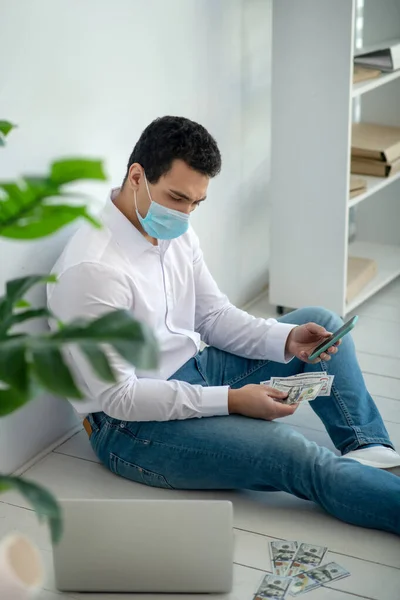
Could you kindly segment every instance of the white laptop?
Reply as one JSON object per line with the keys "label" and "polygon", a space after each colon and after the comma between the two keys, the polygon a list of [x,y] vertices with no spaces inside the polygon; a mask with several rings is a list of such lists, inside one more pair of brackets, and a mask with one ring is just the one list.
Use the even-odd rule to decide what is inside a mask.
{"label": "white laptop", "polygon": [[216,593],[229,592],[232,587],[233,555],[233,511],[231,502],[209,500],[92,500],[61,500],[64,522],[64,534],[60,543],[53,547],[54,565],[57,586],[60,591],[93,592],[157,592]]}

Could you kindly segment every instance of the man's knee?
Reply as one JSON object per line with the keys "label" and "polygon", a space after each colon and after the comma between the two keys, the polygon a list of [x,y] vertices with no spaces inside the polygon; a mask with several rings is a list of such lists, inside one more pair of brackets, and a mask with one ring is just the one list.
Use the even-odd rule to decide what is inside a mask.
{"label": "man's knee", "polygon": [[327,330],[334,331],[343,325],[343,320],[337,315],[334,312],[322,307],[312,306],[299,309],[293,312],[293,323],[298,324],[304,324],[309,322],[313,322],[325,327]]}

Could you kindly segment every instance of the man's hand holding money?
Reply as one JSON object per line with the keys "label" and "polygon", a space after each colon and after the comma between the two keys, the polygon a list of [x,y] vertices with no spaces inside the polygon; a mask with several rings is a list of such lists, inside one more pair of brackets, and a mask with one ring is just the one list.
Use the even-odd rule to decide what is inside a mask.
{"label": "man's hand holding money", "polygon": [[[324,342],[332,333],[327,331],[324,327],[311,322],[294,328],[290,333],[286,342],[286,352],[288,355],[292,355],[305,362],[309,362],[308,357],[318,345]],[[337,353],[340,341],[328,349],[327,352],[322,353],[313,363],[316,363],[322,361],[329,361],[332,355]]]}
{"label": "man's hand holding money", "polygon": [[230,389],[228,393],[228,409],[230,414],[239,414],[257,419],[272,420],[293,414],[299,404],[286,405],[281,402],[289,395],[286,391],[284,392],[266,385],[249,384],[237,389]]}

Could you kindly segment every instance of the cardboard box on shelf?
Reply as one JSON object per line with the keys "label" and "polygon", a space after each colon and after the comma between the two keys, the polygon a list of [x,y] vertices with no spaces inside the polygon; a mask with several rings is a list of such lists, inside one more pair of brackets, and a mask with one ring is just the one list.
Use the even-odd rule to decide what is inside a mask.
{"label": "cardboard box on shelf", "polygon": [[381,125],[373,123],[359,122],[361,123],[353,123],[352,130],[351,155],[358,158],[369,159],[391,163],[400,158],[400,127],[394,127]]}
{"label": "cardboard box on shelf", "polygon": [[373,259],[356,257],[348,257],[347,288],[346,301],[351,302],[373,278],[377,271],[377,263]]}
{"label": "cardboard box on shelf", "polygon": [[350,198],[352,198],[359,195],[364,193],[366,191],[367,187],[367,183],[365,179],[360,177],[357,177],[353,175],[350,175]]}
{"label": "cardboard box on shelf", "polygon": [[354,64],[353,73],[353,83],[357,83],[379,77],[383,72],[377,69],[365,68]]}
{"label": "cardboard box on shelf", "polygon": [[377,160],[375,160],[355,157],[351,157],[351,173],[358,174],[369,175],[379,177],[389,177],[400,171],[400,157],[398,160],[391,162],[384,162]]}

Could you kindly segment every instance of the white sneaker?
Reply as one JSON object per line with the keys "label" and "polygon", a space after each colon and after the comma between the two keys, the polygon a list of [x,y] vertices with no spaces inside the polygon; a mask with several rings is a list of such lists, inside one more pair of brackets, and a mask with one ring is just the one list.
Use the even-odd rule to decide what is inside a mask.
{"label": "white sneaker", "polygon": [[360,448],[350,452],[343,456],[343,458],[347,458],[355,460],[365,465],[383,469],[390,469],[400,466],[400,455],[391,448],[383,446],[372,446],[374,447]]}

